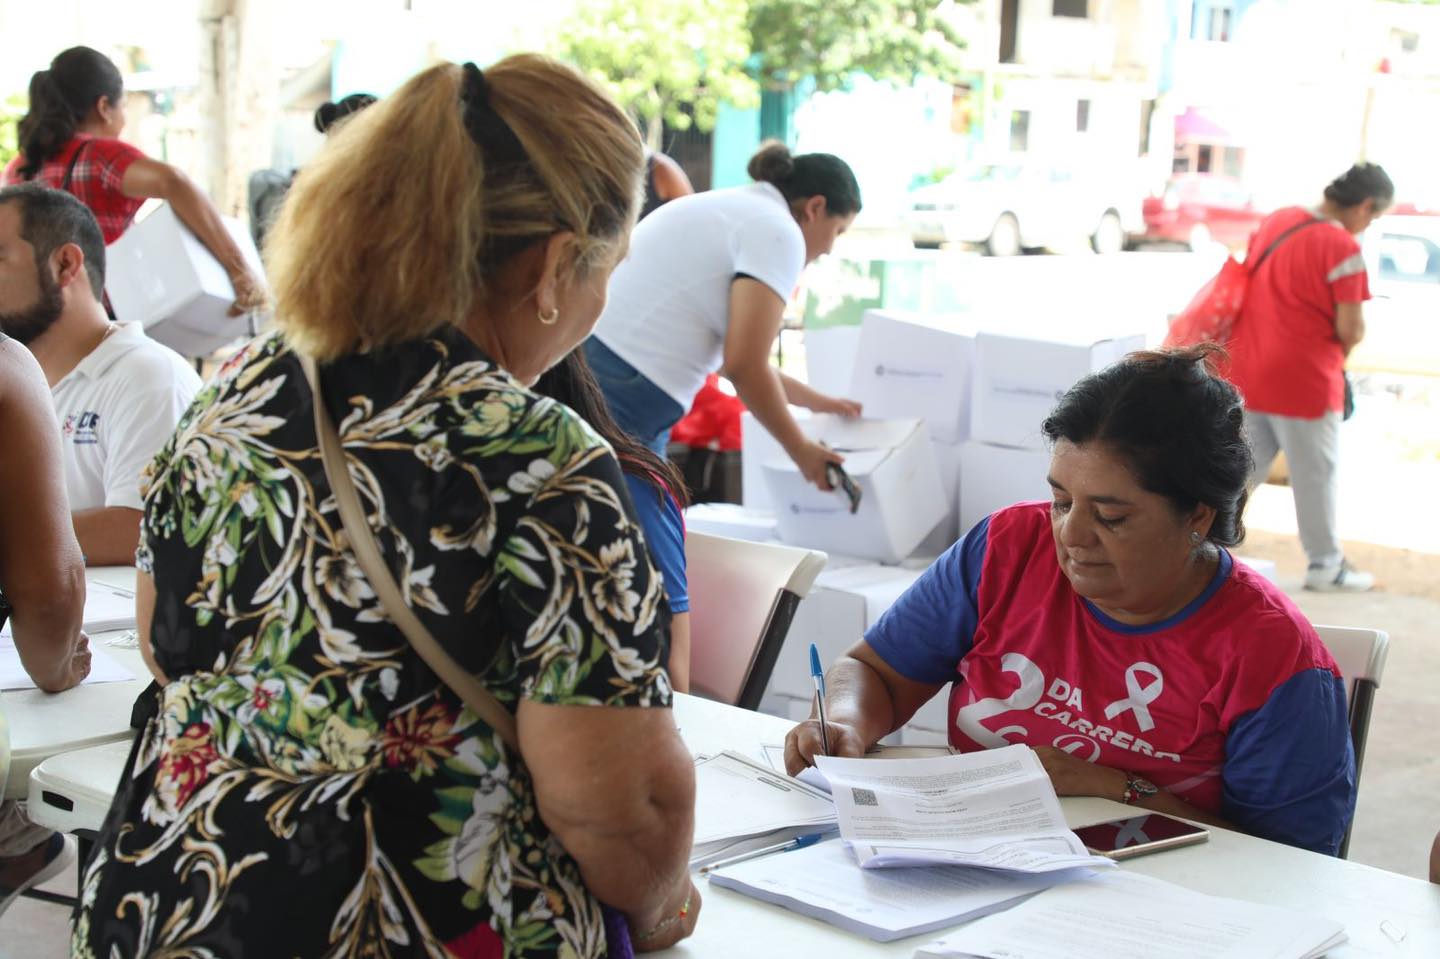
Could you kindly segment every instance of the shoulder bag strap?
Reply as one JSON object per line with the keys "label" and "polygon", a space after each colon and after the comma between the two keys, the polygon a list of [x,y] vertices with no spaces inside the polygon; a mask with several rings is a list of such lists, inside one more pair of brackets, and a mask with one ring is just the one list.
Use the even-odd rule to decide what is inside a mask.
{"label": "shoulder bag strap", "polygon": [[319,371],[314,359],[297,353],[311,389],[316,434],[325,472],[337,505],[338,512],[356,560],[390,619],[399,628],[415,651],[446,685],[475,713],[492,727],[510,749],[518,753],[518,742],[515,716],[474,676],[466,671],[442,647],[407,604],[399,587],[384,561],[377,541],[363,510],[358,494],[349,472],[340,438],[326,409],[320,387]]}
{"label": "shoulder bag strap", "polygon": [[66,173],[60,186],[61,191],[70,192],[70,187],[77,162],[84,151],[91,141],[86,139],[77,146],[67,167]]}
{"label": "shoulder bag strap", "polygon": [[1302,229],[1324,222],[1322,219],[1312,217],[1287,229],[1266,248],[1250,270],[1252,275],[1258,272],[1259,268],[1276,248],[1292,235]]}

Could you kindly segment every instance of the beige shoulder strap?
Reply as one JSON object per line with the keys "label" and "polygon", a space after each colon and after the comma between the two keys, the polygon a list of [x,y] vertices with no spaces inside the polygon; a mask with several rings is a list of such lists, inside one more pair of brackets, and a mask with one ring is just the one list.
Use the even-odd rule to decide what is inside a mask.
{"label": "beige shoulder strap", "polygon": [[400,629],[416,652],[447,686],[458,695],[470,709],[491,726],[512,751],[518,752],[515,716],[474,676],[464,670],[443,648],[406,603],[399,587],[383,559],[378,543],[365,515],[347,465],[339,436],[326,409],[320,387],[319,372],[313,359],[297,353],[311,388],[316,434],[325,472],[335,498],[339,515],[358,564],[393,623]]}

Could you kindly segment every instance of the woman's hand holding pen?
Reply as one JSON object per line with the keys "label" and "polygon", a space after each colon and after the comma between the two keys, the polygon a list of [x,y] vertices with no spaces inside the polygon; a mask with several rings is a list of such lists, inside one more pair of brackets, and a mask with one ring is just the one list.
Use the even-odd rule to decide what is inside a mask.
{"label": "woman's hand holding pen", "polygon": [[[826,755],[822,741],[820,721],[814,717],[795,726],[786,737],[784,754],[787,774],[794,776],[808,766],[812,766],[815,755]],[[866,745],[858,731],[849,725],[831,720],[825,723],[825,731],[830,749],[829,755],[844,757],[862,757],[866,751]]]}

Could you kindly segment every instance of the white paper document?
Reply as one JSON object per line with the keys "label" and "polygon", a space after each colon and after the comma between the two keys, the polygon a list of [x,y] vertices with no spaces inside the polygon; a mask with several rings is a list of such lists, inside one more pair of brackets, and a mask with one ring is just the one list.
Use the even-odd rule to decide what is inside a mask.
{"label": "white paper document", "polygon": [[944,928],[1001,909],[1070,876],[1051,874],[1040,876],[1001,874],[968,868],[943,866],[907,869],[867,870],[858,867],[844,842],[836,839],[791,852],[778,853],[720,869],[709,874],[710,882],[832,924],[881,942]]}
{"label": "white paper document", "polygon": [[[37,686],[22,666],[18,652],[11,636],[0,636],[0,690],[16,690],[33,689]],[[130,680],[135,678],[127,668],[97,648],[92,640],[90,646],[92,658],[90,673],[82,684],[92,684]]]}
{"label": "white paper document", "polygon": [[[93,634],[106,631],[135,628],[135,592],[89,579],[86,584],[86,597],[84,607],[82,628],[88,633]],[[0,638],[7,640],[12,638],[12,625],[8,618],[0,632]]]}
{"label": "white paper document", "polygon": [[[866,755],[865,759],[929,758],[952,754],[953,750],[946,746],[882,746],[871,747]],[[768,765],[773,769],[783,773],[785,769],[784,744],[767,743],[761,745],[761,752]],[[797,774],[796,778],[829,794],[831,790],[830,784],[821,771],[810,765]]]}
{"label": "white paper document", "polygon": [[987,957],[993,959],[1113,959],[1118,956],[1143,956],[1149,959],[1190,959],[1199,955],[1215,959],[1311,959],[1345,942],[1346,936],[1340,923],[1279,908],[1201,894],[1155,879],[1119,870],[1053,888],[1001,914],[980,919],[916,951],[916,959],[950,959],[954,957]]}
{"label": "white paper document", "polygon": [[727,751],[714,756],[699,757],[695,762],[696,786],[695,834],[690,866],[695,867],[744,851],[748,847],[766,845],[802,835],[835,829],[836,820],[834,804],[826,793],[735,752]]}
{"label": "white paper document", "polygon": [[952,864],[1035,873],[1081,867],[1113,868],[1113,861],[1090,854],[1067,825],[1052,785],[1033,750],[1021,744],[998,749],[926,759],[867,760],[817,757],[818,767],[831,784],[842,837],[851,844],[858,862],[866,868],[927,864]]}

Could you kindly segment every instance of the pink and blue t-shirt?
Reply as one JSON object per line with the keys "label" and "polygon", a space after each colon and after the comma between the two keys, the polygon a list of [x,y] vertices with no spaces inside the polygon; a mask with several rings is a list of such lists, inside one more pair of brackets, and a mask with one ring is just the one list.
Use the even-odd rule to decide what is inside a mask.
{"label": "pink and blue t-shirt", "polygon": [[1251,834],[1328,854],[1336,853],[1354,809],[1356,780],[1344,685],[1334,661],[1307,620],[1276,587],[1222,550],[1219,567],[1210,585],[1178,614],[1158,623],[1133,627],[1116,622],[1074,591],[1057,563],[1046,503],[1027,503],[1001,510],[975,527],[932,565],[866,634],[866,641],[895,671],[917,682],[954,683],[949,694],[950,743],[963,752],[1018,743],[1055,746],[1086,760],[1140,775],[1196,806],[1224,817]]}

